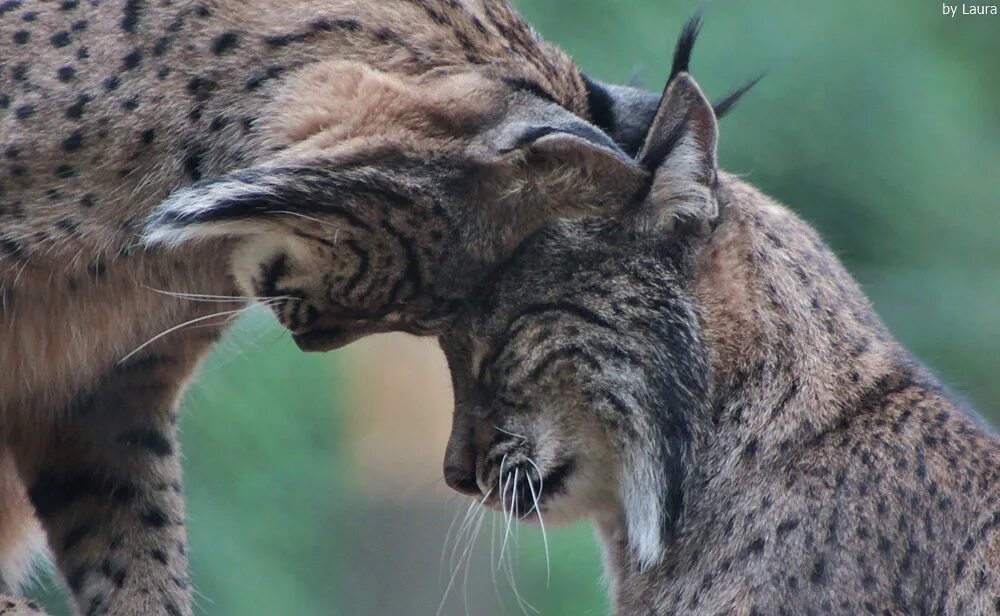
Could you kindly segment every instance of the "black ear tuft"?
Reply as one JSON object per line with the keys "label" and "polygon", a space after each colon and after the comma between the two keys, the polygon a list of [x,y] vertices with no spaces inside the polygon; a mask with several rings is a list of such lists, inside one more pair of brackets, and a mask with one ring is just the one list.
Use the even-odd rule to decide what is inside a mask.
{"label": "black ear tuft", "polygon": [[689,72],[689,66],[693,47],[701,28],[702,22],[702,10],[699,9],[685,24],[675,47],[671,72],[667,82],[672,81],[676,76],[682,72]]}
{"label": "black ear tuft", "polygon": [[736,106],[743,96],[759,82],[765,76],[765,72],[749,80],[740,86],[735,90],[721,99],[713,103],[713,107],[717,118],[721,118]]}

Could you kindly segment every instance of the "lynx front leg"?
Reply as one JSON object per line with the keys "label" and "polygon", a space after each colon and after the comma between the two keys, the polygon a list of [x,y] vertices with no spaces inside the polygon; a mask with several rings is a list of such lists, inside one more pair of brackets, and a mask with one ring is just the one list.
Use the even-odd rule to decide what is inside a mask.
{"label": "lynx front leg", "polygon": [[177,431],[176,405],[182,387],[208,342],[189,339],[182,344],[164,345],[111,370],[93,392],[77,400],[58,422],[43,450],[32,457],[38,461],[26,474],[29,496],[48,534],[50,545],[80,612],[88,616],[183,616],[191,613],[191,592],[187,569],[187,550]]}

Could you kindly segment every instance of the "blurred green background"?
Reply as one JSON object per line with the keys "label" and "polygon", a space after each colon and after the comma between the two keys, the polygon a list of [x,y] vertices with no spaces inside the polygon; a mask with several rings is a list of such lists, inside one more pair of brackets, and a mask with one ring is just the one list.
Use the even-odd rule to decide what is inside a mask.
{"label": "blurred green background", "polygon": [[[1000,17],[943,17],[940,2],[925,0],[806,2],[729,0],[710,3],[691,69],[711,97],[719,96],[764,69],[768,75],[722,125],[720,161],[812,222],[856,275],[895,334],[994,423],[1000,423],[1000,241]],[[441,481],[415,486],[386,498],[370,488],[382,478],[359,471],[359,457],[386,457],[396,466],[416,465],[425,476],[436,477],[445,436],[424,444],[429,456],[412,462],[368,431],[360,449],[350,422],[371,412],[357,384],[387,382],[409,368],[395,363],[389,370],[354,365],[352,349],[319,357],[300,354],[266,314],[256,313],[243,320],[213,356],[187,398],[183,425],[193,564],[200,613],[215,615],[434,615],[450,580],[455,529],[446,545],[442,576],[440,562],[450,522],[467,511],[467,503],[446,496]],[[522,0],[518,6],[544,36],[564,47],[592,74],[610,82],[635,81],[655,91],[666,75],[675,35],[696,4],[658,0]],[[513,552],[518,592],[544,615],[606,614],[599,554],[588,527],[550,531],[551,580],[546,584],[546,563],[538,529],[521,527]],[[490,516],[470,557],[468,582],[462,567],[440,613],[485,615],[521,613],[506,576],[490,553]],[[392,408],[400,423],[447,425],[448,407],[424,414]]]}

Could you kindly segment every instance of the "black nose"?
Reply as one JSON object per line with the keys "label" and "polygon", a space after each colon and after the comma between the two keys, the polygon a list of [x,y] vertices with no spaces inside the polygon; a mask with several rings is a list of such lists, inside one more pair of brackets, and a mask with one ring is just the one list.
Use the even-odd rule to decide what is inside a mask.
{"label": "black nose", "polygon": [[481,493],[476,480],[474,468],[466,468],[454,465],[445,467],[444,472],[445,483],[451,488],[463,494],[474,496],[480,495]]}

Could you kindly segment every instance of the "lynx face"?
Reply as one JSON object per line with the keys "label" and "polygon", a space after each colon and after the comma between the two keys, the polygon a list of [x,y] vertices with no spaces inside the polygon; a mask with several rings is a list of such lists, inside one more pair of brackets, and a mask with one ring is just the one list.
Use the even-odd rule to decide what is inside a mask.
{"label": "lynx face", "polygon": [[149,220],[147,242],[174,245],[212,236],[234,237],[233,274],[247,295],[267,301],[304,350],[329,350],[369,333],[400,330],[418,334],[437,334],[449,323],[459,302],[480,279],[522,239],[549,219],[619,209],[644,184],[647,174],[603,132],[563,108],[541,90],[515,81],[477,72],[445,71],[414,77],[388,74],[352,62],[323,63],[288,88],[291,94],[275,103],[282,111],[263,124],[278,154],[265,164],[206,181],[174,194]]}
{"label": "lynx face", "polygon": [[691,286],[696,258],[718,220],[716,149],[718,120],[712,106],[685,69],[697,21],[685,29],[671,76],[637,161],[651,175],[643,195],[615,217],[551,223],[525,242],[486,284],[487,291],[465,307],[461,317],[441,339],[452,372],[456,403],[454,426],[445,459],[445,479],[450,486],[520,517],[532,512],[564,522],[588,515],[625,529],[627,543],[641,567],[657,563],[671,538],[682,510],[685,481],[694,449],[703,436],[710,403],[710,363]]}
{"label": "lynx face", "polygon": [[659,544],[659,535],[676,512],[682,459],[690,436],[681,411],[702,405],[706,390],[707,361],[694,306],[685,289],[685,268],[679,247],[666,238],[638,238],[627,226],[614,221],[590,219],[552,223],[528,241],[491,283],[491,292],[467,309],[441,342],[452,370],[456,401],[454,425],[445,460],[445,479],[452,488],[484,500],[485,504],[533,520],[539,511],[546,522],[569,522],[585,517],[624,516],[627,510],[647,521],[640,533],[652,533],[651,542]]}

